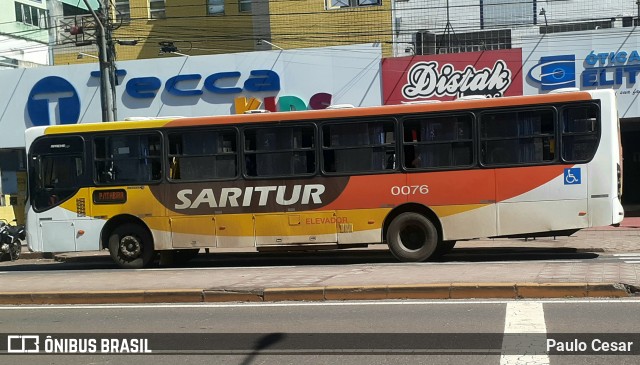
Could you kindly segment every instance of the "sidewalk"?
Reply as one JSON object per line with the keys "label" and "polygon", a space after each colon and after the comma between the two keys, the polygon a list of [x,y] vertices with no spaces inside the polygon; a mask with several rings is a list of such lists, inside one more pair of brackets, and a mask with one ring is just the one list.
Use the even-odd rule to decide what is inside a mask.
{"label": "sidewalk", "polygon": [[[339,258],[340,252],[335,252],[336,264],[285,266],[266,266],[227,267],[222,263],[215,265],[216,254],[211,254],[206,267],[170,268],[138,270],[84,270],[8,271],[0,274],[4,276],[0,304],[125,303],[313,300],[398,299],[522,298],[603,297],[632,297],[640,286],[640,216],[626,219],[620,227],[605,227],[582,230],[570,237],[523,239],[490,239],[459,242],[452,254],[484,247],[518,250],[545,251],[553,258],[553,252],[562,253],[562,259],[536,259],[514,262],[503,259],[473,263],[463,263],[445,259],[440,262],[402,264],[390,259],[379,259],[388,254],[381,249],[374,251],[378,260],[341,264]],[[106,251],[77,253],[57,254],[54,259],[71,263],[75,261],[107,263],[110,259]],[[612,255],[617,254],[632,257],[632,253],[638,253],[637,261],[615,258],[590,262],[597,254]]]}

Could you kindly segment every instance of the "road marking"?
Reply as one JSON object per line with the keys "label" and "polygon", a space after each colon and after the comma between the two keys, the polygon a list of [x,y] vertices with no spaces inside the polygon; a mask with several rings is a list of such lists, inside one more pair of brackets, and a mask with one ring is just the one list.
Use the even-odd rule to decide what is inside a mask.
{"label": "road marking", "polygon": [[615,257],[614,258],[618,259],[623,260],[624,263],[629,264],[640,264],[640,253],[620,253],[622,254],[617,254],[611,255]]}
{"label": "road marking", "polygon": [[[444,262],[429,262],[413,263],[411,264],[417,266],[448,265],[459,265],[482,264],[518,264],[522,265],[524,263],[574,263],[579,262],[580,259],[566,260],[559,260],[550,259],[546,260],[532,260],[510,261],[484,261]],[[401,263],[382,263],[381,265],[404,265]]]}
{"label": "road marking", "polygon": [[546,344],[544,336],[532,336],[527,334],[546,334],[546,325],[544,315],[543,304],[539,302],[521,301],[507,302],[505,321],[504,335],[500,365],[548,365],[550,361],[549,357],[546,353]]}

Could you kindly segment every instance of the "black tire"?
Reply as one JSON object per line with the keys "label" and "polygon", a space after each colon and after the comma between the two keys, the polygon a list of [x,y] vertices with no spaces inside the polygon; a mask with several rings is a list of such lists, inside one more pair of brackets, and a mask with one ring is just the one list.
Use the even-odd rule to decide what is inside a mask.
{"label": "black tire", "polygon": [[432,257],[438,246],[439,237],[438,232],[434,224],[426,217],[417,213],[407,212],[399,215],[393,219],[387,231],[387,243],[393,255],[399,260],[405,262],[419,262],[424,261]]}
{"label": "black tire", "polygon": [[21,255],[21,251],[22,247],[21,241],[20,241],[16,238],[12,244],[11,243],[10,251],[9,255],[11,260],[14,261],[19,259]]}
{"label": "black tire", "polygon": [[436,250],[433,257],[437,257],[445,255],[449,253],[454,247],[456,243],[456,241],[441,241]]}
{"label": "black tire", "polygon": [[152,237],[148,231],[143,227],[137,224],[127,223],[116,227],[110,235],[108,244],[111,257],[121,268],[134,269],[149,267],[153,262],[154,258],[154,254]]}

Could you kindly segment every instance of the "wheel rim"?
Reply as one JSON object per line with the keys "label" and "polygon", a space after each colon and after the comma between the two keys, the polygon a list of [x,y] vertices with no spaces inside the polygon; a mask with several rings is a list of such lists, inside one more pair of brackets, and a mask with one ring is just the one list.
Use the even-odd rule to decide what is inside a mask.
{"label": "wheel rim", "polygon": [[131,259],[136,258],[140,256],[142,251],[142,244],[139,238],[134,236],[128,235],[121,238],[120,243],[120,251],[125,258]]}
{"label": "wheel rim", "polygon": [[402,228],[399,233],[400,242],[404,248],[410,251],[416,251],[422,248],[427,240],[428,236],[427,232],[421,225],[409,223]]}

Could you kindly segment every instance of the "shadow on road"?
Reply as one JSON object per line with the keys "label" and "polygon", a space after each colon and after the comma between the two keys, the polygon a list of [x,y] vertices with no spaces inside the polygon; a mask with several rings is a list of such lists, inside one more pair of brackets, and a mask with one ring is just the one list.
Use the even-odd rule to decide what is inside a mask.
{"label": "shadow on road", "polygon": [[[344,250],[313,252],[265,253],[202,253],[185,265],[175,267],[204,268],[221,267],[301,266],[322,265],[383,264],[402,264],[389,251],[380,249],[370,250],[360,250]],[[527,262],[558,260],[595,260],[600,256],[596,253],[580,251],[574,248],[497,247],[491,248],[480,247],[476,248],[455,248],[450,253],[430,262],[436,263],[493,262],[520,261]],[[119,269],[108,255],[69,257],[65,262],[59,262],[52,260],[19,260],[12,263],[0,262],[0,271],[110,270]],[[167,267],[156,262],[155,267]]]}

